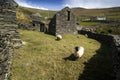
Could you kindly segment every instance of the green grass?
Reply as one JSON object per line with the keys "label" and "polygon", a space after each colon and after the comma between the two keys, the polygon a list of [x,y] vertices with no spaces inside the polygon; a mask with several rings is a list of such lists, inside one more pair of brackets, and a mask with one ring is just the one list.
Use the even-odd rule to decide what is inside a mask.
{"label": "green grass", "polygon": [[83,26],[89,26],[101,24],[101,22],[80,22],[80,25]]}
{"label": "green grass", "polygon": [[[22,48],[18,49],[15,50],[13,64],[11,80],[78,80],[78,77],[83,75],[86,70],[86,64],[83,63],[89,63],[90,61],[91,66],[93,66],[95,68],[88,68],[88,72],[87,74],[91,71],[97,69],[96,70],[95,77],[96,75],[100,77],[102,73],[104,73],[107,69],[108,75],[111,68],[110,66],[110,60],[112,60],[109,57],[108,47],[106,46],[104,54],[106,55],[104,56],[101,55],[96,57],[97,58],[100,58],[100,61],[104,61],[105,63],[99,64],[96,60],[96,59],[91,64],[90,60],[98,53],[96,51],[100,49],[101,48],[101,44],[97,41],[92,39],[86,38],[85,36],[81,35],[72,35],[68,34],[63,36],[63,40],[59,41],[56,41],[54,36],[48,35],[40,32],[36,32],[24,30],[20,30],[21,37],[23,41],[27,42],[27,45],[23,46]],[[74,51],[74,47],[76,46],[83,46],[85,49],[85,53],[82,58],[79,59],[75,61],[68,60],[66,62],[63,58],[70,56]],[[99,78],[95,79],[89,79],[89,78],[94,76],[90,76],[83,80],[100,80]],[[104,67],[99,69],[100,68],[96,69],[95,67],[95,65],[98,66],[98,65],[100,66],[104,65]],[[98,72],[97,74],[97,70],[102,71],[104,71],[99,74]],[[110,74],[108,77],[110,78]],[[105,74],[103,77],[106,76]],[[107,62],[105,61],[109,61],[109,62]],[[97,65],[96,64],[97,62]]]}
{"label": "green grass", "polygon": [[114,25],[114,27],[110,26],[104,26],[106,27],[101,27],[97,29],[96,30],[97,33],[102,34],[112,34],[119,35],[120,33],[120,31],[119,33],[120,29],[119,26],[115,27]]}

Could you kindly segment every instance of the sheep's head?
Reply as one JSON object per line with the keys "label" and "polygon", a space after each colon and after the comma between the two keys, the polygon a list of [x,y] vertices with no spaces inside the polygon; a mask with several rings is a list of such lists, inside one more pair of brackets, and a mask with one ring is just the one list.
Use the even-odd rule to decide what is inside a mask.
{"label": "sheep's head", "polygon": [[78,51],[79,49],[79,47],[77,45],[74,49],[76,50],[74,51]]}
{"label": "sheep's head", "polygon": [[74,56],[76,57],[80,57],[78,58],[82,57],[83,53],[84,55],[84,47],[80,46],[77,46],[73,49],[75,49]]}

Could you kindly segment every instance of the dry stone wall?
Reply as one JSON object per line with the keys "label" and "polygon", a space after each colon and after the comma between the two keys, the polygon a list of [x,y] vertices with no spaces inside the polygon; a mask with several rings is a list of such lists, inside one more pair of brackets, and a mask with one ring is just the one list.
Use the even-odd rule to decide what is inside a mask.
{"label": "dry stone wall", "polygon": [[12,41],[16,43],[14,43],[14,47],[18,47],[20,45],[18,43],[21,41],[20,38],[19,34],[17,30],[18,27],[16,17],[16,8],[18,5],[12,0],[0,0],[0,31],[3,33],[8,33],[12,35],[13,37]]}
{"label": "dry stone wall", "polygon": [[88,36],[90,38],[95,39],[105,44],[107,44],[111,47],[112,51],[113,65],[114,69],[113,69],[115,73],[116,80],[120,80],[120,35],[107,35],[99,34],[89,31],[83,30],[78,31],[79,34],[83,34]]}
{"label": "dry stone wall", "polygon": [[13,48],[11,43],[11,39],[12,39],[11,35],[6,33],[7,34],[3,33],[0,33],[0,80],[8,80],[10,76],[10,72],[12,61],[13,52]]}
{"label": "dry stone wall", "polygon": [[17,30],[18,27],[16,17],[16,8],[18,5],[13,1],[15,0],[0,0],[0,80],[8,80],[10,76],[10,73],[12,61],[13,52],[13,48],[17,48],[21,46],[21,40],[19,34]]}

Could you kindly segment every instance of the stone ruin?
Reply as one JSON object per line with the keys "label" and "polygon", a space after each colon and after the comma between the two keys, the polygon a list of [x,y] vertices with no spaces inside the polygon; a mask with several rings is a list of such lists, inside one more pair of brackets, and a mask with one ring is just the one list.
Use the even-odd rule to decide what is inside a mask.
{"label": "stone ruin", "polygon": [[77,20],[72,11],[69,7],[65,7],[65,8],[55,14],[53,18],[47,19],[46,19],[43,17],[38,13],[37,13],[30,15],[31,22],[29,23],[31,24],[21,23],[19,24],[19,28],[21,29],[25,29],[29,30],[38,31],[54,35],[58,34],[62,34],[61,35],[70,33],[71,34],[76,34],[77,32],[77,27],[79,26],[79,22],[78,24]]}
{"label": "stone ruin", "polygon": [[46,32],[45,21],[45,19],[38,13],[34,13],[36,14],[32,14],[31,17],[32,22],[31,23],[32,25],[35,29],[35,31]]}
{"label": "stone ruin", "polygon": [[25,29],[34,31],[45,32],[47,31],[47,29],[45,25],[46,19],[45,21],[44,17],[43,17],[38,13],[36,13],[29,16],[29,17],[31,21],[29,22],[31,23],[19,23],[18,26],[19,24],[18,28],[21,29]]}
{"label": "stone ruin", "polygon": [[10,71],[12,62],[13,48],[17,48],[21,46],[21,40],[19,34],[17,30],[18,27],[16,17],[16,8],[18,5],[13,1],[15,0],[0,0],[0,80],[8,80],[8,79],[10,75]]}
{"label": "stone ruin", "polygon": [[62,34],[61,35],[70,33],[71,34],[76,34],[77,32],[77,30],[76,25],[77,25],[75,16],[74,15],[69,7],[65,7],[65,8],[58,12],[56,14],[52,19],[50,23],[49,24],[49,29],[48,29],[50,34],[54,35],[58,34]]}

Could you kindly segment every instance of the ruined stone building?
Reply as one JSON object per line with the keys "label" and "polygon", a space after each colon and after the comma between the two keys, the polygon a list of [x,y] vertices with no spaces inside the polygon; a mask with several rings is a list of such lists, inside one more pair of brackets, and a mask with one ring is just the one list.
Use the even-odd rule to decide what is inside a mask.
{"label": "ruined stone building", "polygon": [[35,31],[46,32],[45,21],[45,19],[38,13],[34,13],[36,14],[32,14],[30,17],[32,21],[31,23],[33,27],[33,28]]}
{"label": "ruined stone building", "polygon": [[61,35],[70,33],[71,34],[76,34],[77,33],[76,24],[77,26],[76,21],[76,19],[74,15],[69,7],[65,7],[65,8],[58,12],[56,14],[51,21],[49,25],[49,33],[53,35],[60,34],[61,34]]}
{"label": "ruined stone building", "polygon": [[31,15],[29,15],[30,22],[28,23],[21,23],[23,22],[19,23],[19,29],[24,29],[36,31],[42,32],[46,32],[47,31],[46,28],[45,23],[46,21],[44,17],[42,17],[39,13],[35,13]]}
{"label": "ruined stone building", "polygon": [[0,80],[8,80],[9,76],[10,76],[10,72],[12,61],[13,51],[13,47],[15,47],[19,46],[19,45],[21,42],[18,31],[17,30],[18,27],[16,19],[16,8],[18,5],[12,0],[0,0]]}

